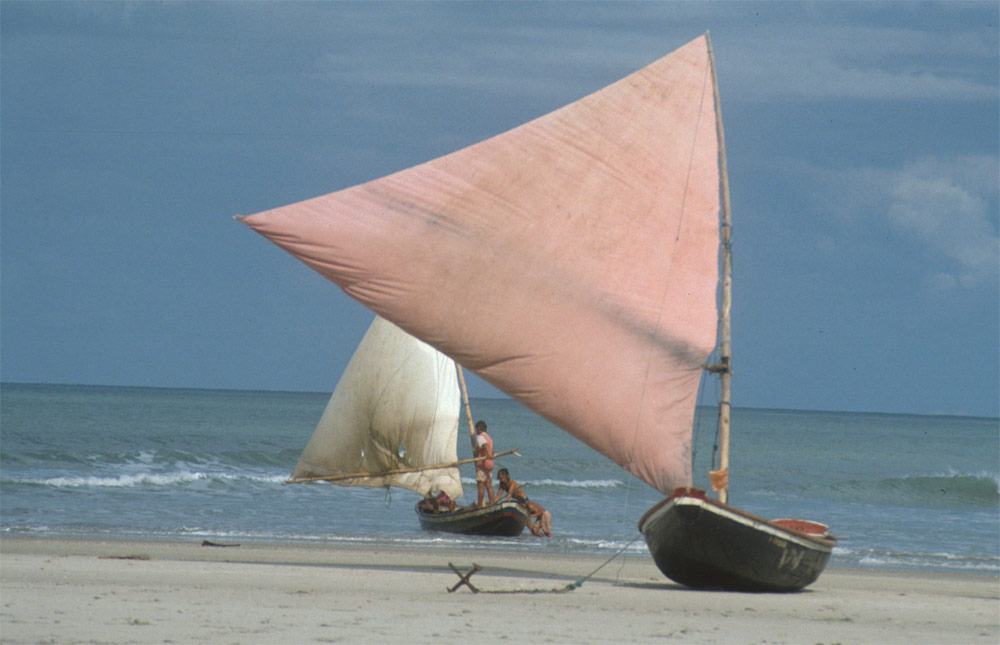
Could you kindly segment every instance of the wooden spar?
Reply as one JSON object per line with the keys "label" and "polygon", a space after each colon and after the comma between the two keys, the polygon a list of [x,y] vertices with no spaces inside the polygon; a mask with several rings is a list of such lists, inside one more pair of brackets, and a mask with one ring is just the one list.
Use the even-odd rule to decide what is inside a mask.
{"label": "wooden spar", "polygon": [[467,392],[462,366],[456,363],[457,372],[465,411],[470,431],[470,438],[473,455],[477,454],[476,435]]}
{"label": "wooden spar", "polygon": [[[339,481],[349,479],[381,477],[406,473],[454,467],[464,464],[480,461],[487,457],[479,457],[460,460],[449,463],[418,467],[395,469],[377,473],[361,473],[288,479],[285,483],[305,483],[321,481]],[[520,456],[516,448],[496,454],[494,457],[504,456],[510,454]]]}
{"label": "wooden spar", "polygon": [[[722,202],[721,242],[723,271],[720,316],[720,394],[719,413],[720,471],[725,474],[728,482],[729,457],[731,374],[731,330],[730,321],[732,278],[731,232],[730,197],[724,134],[717,74],[713,50],[708,32],[705,33],[712,76],[719,154],[720,189]],[[723,487],[719,492],[719,500],[725,504],[728,499],[728,487]]]}

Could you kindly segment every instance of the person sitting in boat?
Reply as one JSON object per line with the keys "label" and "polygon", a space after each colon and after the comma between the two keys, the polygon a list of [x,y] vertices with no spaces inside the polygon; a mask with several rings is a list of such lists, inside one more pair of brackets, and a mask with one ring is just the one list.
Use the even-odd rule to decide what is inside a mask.
{"label": "person sitting in boat", "polygon": [[449,495],[443,491],[438,491],[435,495],[433,492],[418,504],[422,509],[429,510],[435,514],[440,513],[442,506],[447,508],[451,512],[455,512],[456,508],[455,502],[451,499]]}
{"label": "person sitting in boat", "polygon": [[510,478],[508,469],[502,467],[498,472],[497,476],[499,481],[499,501],[502,501],[508,497],[514,501],[524,504],[528,503],[528,499],[520,486],[517,482]]}
{"label": "person sitting in boat", "polygon": [[527,526],[532,533],[537,536],[553,537],[551,533],[551,513],[536,502],[529,501],[525,501],[524,505],[528,508],[531,517]]}
{"label": "person sitting in boat", "polygon": [[489,505],[495,504],[495,496],[492,484],[492,473],[494,466],[493,455],[493,442],[487,433],[487,425],[484,421],[480,420],[475,423],[476,439],[476,451],[475,458],[484,457],[486,458],[476,462],[476,476],[478,492],[478,507],[483,507],[485,494],[488,489]]}

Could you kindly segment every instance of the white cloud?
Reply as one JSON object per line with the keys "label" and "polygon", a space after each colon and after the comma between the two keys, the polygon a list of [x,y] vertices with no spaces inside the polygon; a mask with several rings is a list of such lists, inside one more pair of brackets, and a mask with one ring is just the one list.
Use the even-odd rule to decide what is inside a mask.
{"label": "white cloud", "polygon": [[[997,158],[968,156],[945,161],[933,158],[923,158],[890,175],[891,181],[887,187],[890,203],[886,213],[892,226],[904,234],[913,236],[953,261],[958,269],[953,277],[958,285],[970,288],[996,279],[1000,265],[1000,242],[993,219],[996,215],[997,186],[1000,169]],[[939,287],[947,283],[939,275],[934,281]]]}
{"label": "white cloud", "polygon": [[[996,285],[1000,274],[1000,238],[997,233],[1000,214],[1000,158],[986,155],[967,155],[952,157],[922,157],[895,168],[875,167],[847,170],[832,170],[786,164],[788,173],[801,175],[805,184],[816,188],[815,204],[823,204],[846,230],[860,231],[867,239],[878,239],[893,236],[907,240],[936,258],[933,271],[922,278],[926,286],[935,291]],[[828,248],[829,241],[819,239],[820,248]]]}
{"label": "white cloud", "polygon": [[892,233],[914,241],[952,265],[953,269],[927,277],[927,285],[937,291],[960,287],[969,288],[996,283],[1000,274],[1000,239],[997,232],[1000,161],[997,157],[968,155],[950,158],[922,157],[897,169],[872,167],[845,171],[829,171],[814,169],[807,171],[808,179],[824,193],[838,195],[838,199],[826,202],[845,225],[855,228],[877,226],[884,223]]}
{"label": "white cloud", "polygon": [[730,44],[721,44],[720,77],[734,93],[744,99],[769,101],[783,98],[889,100],[920,100],[975,101],[996,100],[995,73],[996,39],[983,36],[983,30],[971,27],[944,37],[936,30],[927,30],[869,27],[861,25],[837,26],[825,25],[799,26],[793,32],[764,27],[751,32],[751,38],[737,36]]}

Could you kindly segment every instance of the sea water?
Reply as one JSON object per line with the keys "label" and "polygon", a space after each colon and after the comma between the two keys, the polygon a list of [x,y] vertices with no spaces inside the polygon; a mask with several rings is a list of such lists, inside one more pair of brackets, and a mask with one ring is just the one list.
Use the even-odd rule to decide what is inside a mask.
{"label": "sea water", "polygon": [[[325,407],[328,394],[4,384],[0,387],[0,535],[184,540],[236,542],[269,541],[420,545],[451,544],[538,552],[647,553],[636,526],[640,516],[663,496],[570,436],[509,399],[472,399],[473,416],[488,421],[497,452],[517,447],[522,456],[499,457],[497,467],[507,467],[529,497],[551,511],[554,539],[469,537],[420,531],[413,507],[419,496],[407,490],[284,483]],[[983,418],[747,409],[733,409],[730,503],[767,518],[792,517],[821,521],[842,539],[832,555],[834,565],[1000,572],[1000,480],[998,476],[1000,420]],[[715,412],[699,408],[694,446],[695,485],[707,487],[706,474],[715,459]],[[467,501],[477,494],[471,466],[462,473]],[[464,416],[460,427],[459,458],[470,456]]]}

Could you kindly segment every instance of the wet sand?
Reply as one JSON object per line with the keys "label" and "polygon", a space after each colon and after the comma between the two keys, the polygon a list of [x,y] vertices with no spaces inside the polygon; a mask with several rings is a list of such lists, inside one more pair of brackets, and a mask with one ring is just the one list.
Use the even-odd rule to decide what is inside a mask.
{"label": "wet sand", "polygon": [[[0,540],[0,643],[665,643],[1000,643],[1000,576],[990,575],[830,567],[807,591],[790,594],[755,594],[693,591],[674,584],[662,576],[647,556],[618,557],[588,578],[605,557],[450,548],[409,549],[394,547],[246,543],[235,547],[202,546],[201,542],[99,541],[6,537]],[[448,592],[459,580],[449,562],[465,573],[476,563],[483,568],[469,579],[479,594],[464,586]]]}

